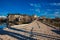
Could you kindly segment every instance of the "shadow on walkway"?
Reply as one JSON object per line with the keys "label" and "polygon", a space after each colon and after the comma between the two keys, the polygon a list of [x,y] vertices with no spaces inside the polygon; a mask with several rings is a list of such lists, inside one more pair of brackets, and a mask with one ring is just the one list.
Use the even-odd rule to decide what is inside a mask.
{"label": "shadow on walkway", "polygon": [[40,26],[38,22],[36,22],[39,28],[40,28]]}
{"label": "shadow on walkway", "polygon": [[54,32],[60,35],[60,31],[58,30],[51,30]]}
{"label": "shadow on walkway", "polygon": [[0,35],[8,35],[15,38],[19,40],[36,40],[36,39],[29,37],[25,36],[21,34],[16,33],[3,30],[0,30]]}
{"label": "shadow on walkway", "polygon": [[28,33],[30,34],[31,32],[26,31],[22,29],[18,29],[10,27],[9,29],[18,31]]}
{"label": "shadow on walkway", "polygon": [[34,36],[33,35],[33,26],[30,32],[26,31],[22,29],[18,29],[10,27],[10,29],[22,32],[30,34],[30,37]]}
{"label": "shadow on walkway", "polygon": [[10,29],[18,31],[23,32],[30,34],[31,34],[30,37],[33,37],[31,36],[32,34],[34,38],[34,36],[39,36],[52,39],[59,40],[60,40],[60,37],[58,36],[50,35],[41,33],[33,32],[32,33],[33,29],[32,27],[31,31],[32,32],[30,32],[23,30],[14,28],[10,28]]}
{"label": "shadow on walkway", "polygon": [[33,31],[34,28],[32,27],[30,34],[31,34],[30,37],[33,37],[34,36]]}

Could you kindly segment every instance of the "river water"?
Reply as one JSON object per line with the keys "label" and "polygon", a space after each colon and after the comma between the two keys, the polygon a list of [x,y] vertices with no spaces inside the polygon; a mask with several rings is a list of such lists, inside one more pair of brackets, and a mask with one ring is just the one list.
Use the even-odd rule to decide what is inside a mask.
{"label": "river water", "polygon": [[2,23],[4,24],[0,24],[0,29],[6,28],[7,27],[6,23]]}

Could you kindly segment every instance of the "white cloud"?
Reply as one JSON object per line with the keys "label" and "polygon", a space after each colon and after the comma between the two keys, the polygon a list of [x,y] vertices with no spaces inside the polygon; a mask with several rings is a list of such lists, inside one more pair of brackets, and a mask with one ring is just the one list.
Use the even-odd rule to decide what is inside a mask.
{"label": "white cloud", "polygon": [[52,11],[52,9],[47,9],[47,11]]}
{"label": "white cloud", "polygon": [[40,4],[36,4],[30,3],[30,6],[37,7],[41,7]]}
{"label": "white cloud", "polygon": [[34,6],[34,4],[32,3],[30,3],[30,6]]}
{"label": "white cloud", "polygon": [[56,12],[55,11],[54,16],[59,17],[60,16],[60,12]]}
{"label": "white cloud", "polygon": [[35,9],[29,9],[33,11]]}
{"label": "white cloud", "polygon": [[50,5],[60,6],[60,3],[50,3]]}
{"label": "white cloud", "polygon": [[35,11],[39,13],[40,13],[40,9],[36,9]]}
{"label": "white cloud", "polygon": [[41,7],[40,4],[34,4],[35,7]]}

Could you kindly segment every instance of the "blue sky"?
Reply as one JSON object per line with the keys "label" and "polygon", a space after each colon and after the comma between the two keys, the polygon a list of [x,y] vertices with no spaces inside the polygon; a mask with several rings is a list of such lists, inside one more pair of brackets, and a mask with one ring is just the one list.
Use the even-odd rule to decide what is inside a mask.
{"label": "blue sky", "polygon": [[11,13],[15,13],[26,14],[31,15],[35,14],[39,16],[44,16],[48,17],[53,18],[57,16],[58,17],[60,17],[60,0],[0,0],[0,17],[2,15],[7,16],[7,14]]}

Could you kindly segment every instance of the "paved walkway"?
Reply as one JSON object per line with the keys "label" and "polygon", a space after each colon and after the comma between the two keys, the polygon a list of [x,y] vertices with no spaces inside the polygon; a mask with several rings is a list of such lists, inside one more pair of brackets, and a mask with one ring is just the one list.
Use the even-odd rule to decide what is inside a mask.
{"label": "paved walkway", "polygon": [[55,33],[56,29],[55,29],[44,24],[40,22],[35,20],[36,21],[34,21],[31,23],[27,25],[23,26],[18,25],[16,26],[11,26],[11,28],[2,30],[2,32],[0,36],[0,39],[7,40],[60,40],[60,34]]}

